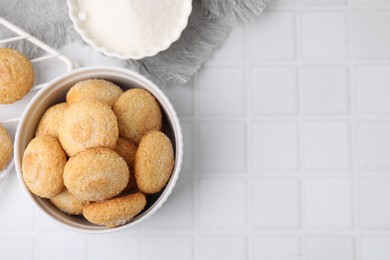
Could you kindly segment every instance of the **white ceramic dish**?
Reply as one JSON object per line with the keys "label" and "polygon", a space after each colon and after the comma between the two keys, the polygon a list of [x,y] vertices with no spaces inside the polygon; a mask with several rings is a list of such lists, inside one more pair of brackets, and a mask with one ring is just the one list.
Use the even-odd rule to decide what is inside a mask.
{"label": "white ceramic dish", "polygon": [[[69,8],[69,15],[77,32],[80,34],[83,40],[90,44],[92,47],[108,56],[116,57],[120,59],[133,59],[137,60],[146,57],[153,56],[160,52],[169,48],[172,43],[178,40],[182,32],[187,26],[189,17],[192,11],[192,0],[181,0],[183,5],[180,12],[176,14],[168,14],[171,15],[175,15],[178,20],[176,25],[165,38],[161,37],[158,43],[153,48],[140,52],[130,48],[125,51],[121,51],[115,50],[109,46],[106,46],[97,40],[96,34],[100,34],[100,31],[95,33],[88,30],[84,25],[85,24],[83,20],[86,20],[88,16],[85,11],[81,10],[79,3],[80,0],[66,0]],[[111,4],[115,5],[115,1]],[[160,17],[156,16],[156,20]],[[112,28],[114,31],[116,28]]]}
{"label": "white ceramic dish", "polygon": [[[85,233],[106,233],[124,229],[135,225],[155,213],[165,202],[175,186],[181,168],[183,152],[183,142],[180,124],[176,113],[170,102],[160,89],[150,81],[144,77],[134,72],[125,69],[113,67],[90,67],[75,70],[61,76],[48,83],[46,87],[39,91],[24,112],[18,127],[15,138],[14,151],[15,167],[18,177],[23,189],[35,206],[42,211],[57,223],[69,229]],[[165,188],[159,193],[148,197],[148,203],[144,211],[127,224],[116,228],[110,229],[92,224],[82,217],[70,216],[61,212],[46,199],[43,199],[31,193],[25,184],[22,176],[21,165],[24,151],[31,139],[34,137],[36,128],[39,120],[47,108],[54,104],[65,101],[66,94],[70,87],[80,80],[95,78],[105,79],[113,82],[125,89],[137,87],[145,89],[151,92],[159,102],[163,113],[163,130],[171,140],[175,151],[175,165],[170,179]]]}

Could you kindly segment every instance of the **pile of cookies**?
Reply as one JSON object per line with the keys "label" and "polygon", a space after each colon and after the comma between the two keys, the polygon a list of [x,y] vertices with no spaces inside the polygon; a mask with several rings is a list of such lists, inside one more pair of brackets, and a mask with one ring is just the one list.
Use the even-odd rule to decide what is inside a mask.
{"label": "pile of cookies", "polygon": [[37,127],[36,136],[28,145],[24,152],[22,167],[24,181],[31,192],[43,198],[48,198],[59,210],[72,215],[82,215],[90,222],[110,228],[127,223],[143,210],[147,203],[147,195],[157,193],[163,189],[171,176],[174,164],[174,151],[170,140],[162,131],[162,113],[158,102],[154,96],[144,89],[134,88],[123,92],[120,87],[109,81],[98,79],[90,79],[76,83],[68,92],[66,102],[53,105],[44,113]]}

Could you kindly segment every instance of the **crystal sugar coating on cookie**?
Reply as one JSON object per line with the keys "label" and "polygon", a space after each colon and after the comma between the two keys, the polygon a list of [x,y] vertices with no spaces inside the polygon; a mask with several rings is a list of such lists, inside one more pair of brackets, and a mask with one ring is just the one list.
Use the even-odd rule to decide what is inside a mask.
{"label": "crystal sugar coating on cookie", "polygon": [[91,147],[106,147],[112,149],[115,147],[119,133],[117,119],[114,113],[108,105],[99,101],[80,101],[80,102],[69,105],[64,114],[62,123],[59,132],[59,139],[64,149],[70,157],[79,152]]}
{"label": "crystal sugar coating on cookie", "polygon": [[113,110],[118,120],[119,132],[121,136],[137,144],[139,143],[143,135],[152,130],[161,130],[162,124],[162,115],[160,107],[156,99],[152,94],[145,90],[136,88],[127,91],[122,95],[118,99],[113,106]]}
{"label": "crystal sugar coating on cookie", "polygon": [[71,157],[65,166],[63,176],[65,185],[69,191],[82,200],[91,201],[102,201],[114,197],[124,190],[128,183],[129,179],[129,170],[125,160],[112,150],[107,148],[89,148]]}
{"label": "crystal sugar coating on cookie", "polygon": [[0,124],[0,171],[4,169],[8,164],[10,160],[12,153],[13,146],[12,141],[6,129]]}
{"label": "crystal sugar coating on cookie", "polygon": [[21,53],[13,49],[5,48],[0,48],[0,104],[10,104],[21,99],[23,97],[30,91],[33,85],[34,79],[34,74],[33,67],[30,61]]}
{"label": "crystal sugar coating on cookie", "polygon": [[29,143],[23,155],[22,168],[23,177],[24,181],[31,192],[43,198],[50,198],[60,193],[64,188],[63,173],[65,165],[67,161],[67,156],[57,139],[51,136],[38,136]]}
{"label": "crystal sugar coating on cookie", "polygon": [[72,87],[70,89],[67,94],[66,99],[68,104],[71,104],[86,100],[91,101],[97,100],[107,104],[107,105],[112,106],[119,97],[123,92],[121,88],[113,83],[105,80],[97,79],[90,79],[88,80],[81,81],[77,83]]}

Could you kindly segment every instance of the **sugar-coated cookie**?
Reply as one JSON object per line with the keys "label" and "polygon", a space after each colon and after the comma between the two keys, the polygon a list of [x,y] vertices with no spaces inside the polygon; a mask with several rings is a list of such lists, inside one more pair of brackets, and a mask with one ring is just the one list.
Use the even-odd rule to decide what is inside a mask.
{"label": "sugar-coated cookie", "polygon": [[97,100],[106,103],[111,107],[123,92],[120,87],[111,82],[105,80],[97,79],[90,79],[88,80],[80,81],[73,86],[68,92],[66,98],[68,104],[71,104],[79,102],[83,100],[87,100],[92,101]]}
{"label": "sugar-coated cookie", "polygon": [[4,169],[8,164],[10,160],[12,154],[13,146],[12,141],[6,129],[0,124],[0,171]]}
{"label": "sugar-coated cookie", "polygon": [[65,190],[53,197],[49,199],[55,206],[63,212],[68,214],[71,215],[81,215],[83,211],[83,207],[89,203],[90,202],[86,201],[80,199],[76,197],[70,192],[66,189]]}
{"label": "sugar-coated cookie", "polygon": [[97,101],[80,101],[80,102],[69,105],[65,112],[64,111],[63,121],[60,126],[59,133],[59,139],[64,149],[70,157],[77,153],[91,147],[105,147],[113,149],[115,146],[119,135],[118,128],[118,124],[115,115],[111,109],[107,104]]}
{"label": "sugar-coated cookie", "polygon": [[25,96],[29,92],[32,87],[34,79],[34,74],[33,67],[31,63],[24,55],[17,51],[12,49],[6,48],[0,48],[0,104],[11,104]]}
{"label": "sugar-coated cookie", "polygon": [[63,175],[64,167],[67,161],[67,157],[59,142],[55,137],[49,136],[40,136],[33,139],[28,145],[24,152],[22,163],[22,173],[24,181],[31,192],[43,198],[50,198],[61,192],[64,188]]}
{"label": "sugar-coated cookie", "polygon": [[91,222],[98,225],[104,225],[109,228],[113,228],[127,223],[143,210],[146,204],[146,200],[145,195],[140,192],[132,194],[105,201],[93,203],[88,205],[84,207],[83,212],[84,217]]}
{"label": "sugar-coated cookie", "polygon": [[129,182],[125,190],[130,190],[134,188],[136,188],[136,184],[134,176],[134,168],[135,154],[137,149],[136,145],[123,138],[119,137],[116,145],[114,149],[114,151],[118,153],[126,162],[129,168],[130,174]]}
{"label": "sugar-coated cookie", "polygon": [[135,157],[135,177],[137,185],[140,191],[148,194],[152,194],[160,191],[167,183],[171,175],[174,164],[174,151],[170,139],[163,133],[159,131],[151,131],[141,138]]}
{"label": "sugar-coated cookie", "polygon": [[49,135],[54,137],[59,138],[59,128],[63,120],[64,113],[68,106],[67,103],[63,102],[65,103],[60,103],[52,106],[44,113],[38,125],[36,132],[36,136]]}
{"label": "sugar-coated cookie", "polygon": [[65,166],[64,173],[64,183],[68,190],[74,195],[80,199],[88,201],[99,201],[111,198],[123,191],[127,185],[129,180],[129,172],[128,167],[124,159],[115,152],[106,148],[89,148],[71,157]]}
{"label": "sugar-coated cookie", "polygon": [[162,126],[162,116],[159,104],[153,95],[147,91],[142,89],[135,88],[127,91],[118,98],[113,107],[114,112],[118,120],[119,132],[121,136],[136,144],[138,144],[142,136],[146,134],[148,131],[155,130],[160,130]]}

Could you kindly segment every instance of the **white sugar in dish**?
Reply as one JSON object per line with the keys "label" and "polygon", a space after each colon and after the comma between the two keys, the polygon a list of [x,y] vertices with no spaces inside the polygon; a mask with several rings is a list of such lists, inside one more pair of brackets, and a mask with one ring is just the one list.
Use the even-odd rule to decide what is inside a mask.
{"label": "white sugar in dish", "polygon": [[137,59],[148,56],[154,55],[160,51],[167,49],[174,41],[178,39],[182,31],[187,25],[188,18],[192,8],[192,0],[70,0],[68,2],[71,11],[70,14],[77,31],[82,35],[84,39],[97,49],[98,49],[110,56],[116,56],[120,58],[132,58]]}

